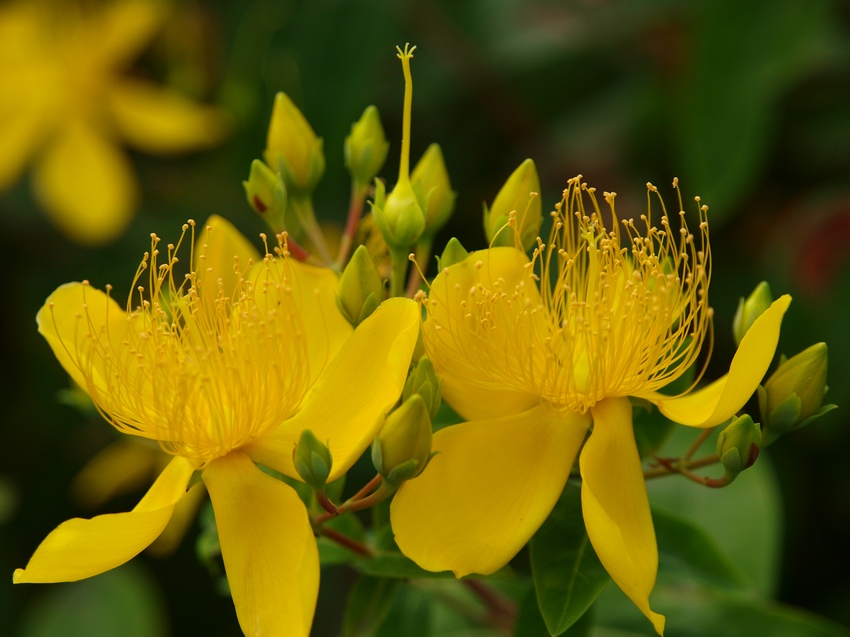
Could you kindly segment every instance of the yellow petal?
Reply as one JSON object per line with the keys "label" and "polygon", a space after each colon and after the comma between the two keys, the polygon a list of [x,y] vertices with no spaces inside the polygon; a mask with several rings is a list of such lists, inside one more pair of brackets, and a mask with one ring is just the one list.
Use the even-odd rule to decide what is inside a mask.
{"label": "yellow petal", "polygon": [[158,446],[130,438],[122,438],[105,448],[87,463],[74,479],[72,486],[76,499],[89,508],[97,508],[113,497],[140,489],[150,484],[158,456],[165,455]]}
{"label": "yellow petal", "polygon": [[122,137],[134,148],[152,154],[180,153],[192,150],[207,148],[218,144],[229,132],[229,121],[225,113],[217,108],[196,103],[175,91],[136,79],[124,79],[111,86],[106,101],[116,126]]}
{"label": "yellow petal", "polygon": [[542,405],[527,412],[498,419],[469,422],[442,429],[433,437],[433,449],[438,452],[420,476],[402,485],[391,504],[391,519],[396,541],[403,553],[428,571],[452,570],[459,577],[472,573],[489,574],[504,566],[526,543],[550,513],[562,491],[589,424],[589,416],[578,414],[557,417]]}
{"label": "yellow petal", "polygon": [[594,426],[580,457],[580,466],[582,478],[582,509],[588,536],[601,562],[616,583],[650,620],[659,634],[663,634],[665,618],[650,609],[649,596],[655,584],[658,562],[657,546],[641,464],[634,438],[632,423],[632,408],[628,399],[614,398],[597,403],[591,410]]}
{"label": "yellow petal", "polygon": [[303,429],[311,429],[319,440],[328,442],[333,459],[333,466],[329,480],[334,480],[348,470],[372,441],[383,422],[383,417],[401,395],[419,331],[419,306],[409,299],[394,298],[386,301],[359,326],[306,397],[299,412],[275,431],[244,449],[257,462],[297,478],[292,459],[293,448]]}
{"label": "yellow petal", "polygon": [[76,518],[65,522],[52,531],[39,546],[25,569],[17,569],[13,576],[14,583],[37,583],[74,581],[99,574],[125,563],[151,544],[165,527],[171,516],[175,505],[184,494],[189,480],[195,468],[189,461],[181,457],[175,457],[162,473],[141,501],[131,512],[98,516],[92,519]]}
{"label": "yellow petal", "polygon": [[527,392],[514,391],[503,387],[489,388],[466,382],[453,376],[443,375],[442,398],[466,420],[477,420],[494,419],[510,414],[518,414],[528,410],[541,400],[537,395]]}
{"label": "yellow petal", "polygon": [[728,419],[740,410],[753,394],[767,371],[773,358],[778,341],[782,319],[791,301],[790,295],[784,295],[775,301],[753,324],[744,337],[731,363],[729,373],[702,389],[677,398],[670,398],[658,393],[641,396],[655,403],[661,412],[670,419],[681,424],[696,427],[713,427]]}
{"label": "yellow petal", "polygon": [[229,221],[218,215],[212,215],[206,222],[196,242],[193,255],[193,267],[203,282],[204,294],[207,298],[215,298],[219,279],[226,296],[231,296],[236,287],[238,276],[234,268],[238,265],[240,274],[246,272],[251,262],[258,263],[262,260],[260,253],[249,240],[240,233]]}
{"label": "yellow petal", "polygon": [[167,8],[164,2],[153,0],[119,0],[108,3],[102,14],[91,18],[85,25],[85,35],[91,48],[96,49],[100,58],[109,62],[112,69],[131,63],[153,38],[161,27],[167,15]]}
{"label": "yellow petal", "polygon": [[197,516],[198,511],[205,500],[207,492],[202,483],[198,483],[192,487],[182,499],[176,504],[170,520],[163,531],[148,548],[147,553],[160,557],[172,554],[179,546],[187,531]]}
{"label": "yellow petal", "polygon": [[317,547],[305,507],[293,489],[261,472],[245,454],[234,452],[213,462],[204,469],[203,478],[211,497],[227,576],[240,625],[246,637],[282,635],[308,636],[312,622],[319,586],[319,564]]}
{"label": "yellow petal", "polygon": [[49,147],[36,166],[34,177],[35,194],[55,225],[73,240],[86,245],[102,244],[113,239],[121,233],[130,221],[136,197],[136,181],[130,165],[124,154],[98,132],[82,123],[75,123],[66,127]]}
{"label": "yellow petal", "polygon": [[262,292],[265,285],[274,290],[283,280],[292,290],[296,313],[303,327],[298,337],[303,340],[309,367],[308,387],[313,385],[352,333],[353,329],[338,310],[334,299],[339,279],[336,273],[328,268],[318,268],[288,258],[285,262],[278,260],[258,264],[248,276],[260,290],[255,294],[258,305],[265,310],[263,304],[266,297],[276,304],[278,296],[274,294],[266,295]]}
{"label": "yellow petal", "polygon": [[481,338],[477,331],[469,327],[468,305],[480,302],[474,295],[474,287],[479,284],[490,291],[501,289],[510,294],[519,286],[526,293],[522,303],[499,304],[499,311],[512,313],[510,317],[496,317],[493,324],[497,330],[507,328],[542,334],[547,330],[542,313],[528,313],[527,308],[536,308],[540,301],[538,288],[528,277],[528,260],[525,254],[513,248],[497,248],[472,253],[464,260],[440,272],[431,284],[427,306],[428,316],[422,328],[426,350],[437,370],[444,378],[444,394],[447,402],[465,418],[474,420],[494,418],[527,410],[539,400],[534,384],[524,377],[524,372],[531,369],[534,358],[532,349],[522,349],[522,344],[532,342],[506,331],[503,338]]}
{"label": "yellow petal", "polygon": [[[50,295],[36,317],[39,332],[46,339],[62,366],[77,384],[91,395],[105,391],[107,387],[104,377],[103,352],[103,343],[110,343],[116,348],[120,346],[128,324],[124,310],[107,294],[82,283],[69,283],[61,286]],[[98,336],[99,342],[90,338],[90,334]],[[93,388],[87,380],[87,376],[91,376]]]}

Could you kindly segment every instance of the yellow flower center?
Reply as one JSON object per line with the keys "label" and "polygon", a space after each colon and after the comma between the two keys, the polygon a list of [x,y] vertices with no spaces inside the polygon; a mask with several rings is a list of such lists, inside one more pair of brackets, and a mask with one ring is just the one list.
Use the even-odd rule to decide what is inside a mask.
{"label": "yellow flower center", "polygon": [[[177,245],[168,244],[165,262],[160,264],[159,238],[153,235],[151,253],[146,253],[134,281],[135,290],[128,299],[125,317],[90,316],[88,308],[74,347],[80,354],[80,367],[88,382],[88,389],[100,411],[119,431],[157,440],[166,451],[202,462],[227,454],[282,423],[297,409],[311,382],[299,301],[293,297],[292,270],[284,240],[275,257],[268,253],[261,264],[241,264],[234,258],[235,288],[226,290],[223,278],[204,268],[205,254],[192,256],[197,268],[182,277],[176,274],[177,252],[190,227],[194,237],[194,223],[188,223]],[[147,286],[137,285],[148,270]]]}
{"label": "yellow flower center", "polygon": [[[496,270],[493,258],[477,261],[474,285],[459,297],[460,307],[433,308],[432,303],[451,305],[451,271],[447,271],[446,301],[440,298],[443,293],[436,284],[428,302],[435,329],[430,350],[442,372],[494,389],[503,386],[536,394],[559,409],[584,412],[603,398],[638,395],[659,389],[682,374],[695,361],[710,330],[712,312],[708,304],[710,260],[706,206],[699,206],[699,240],[689,231],[679,194],[678,229],[673,229],[663,201],[654,186],[648,183],[648,209],[638,220],[619,220],[615,210],[615,193],[605,193],[606,210],[600,208],[593,188],[586,187],[580,176],[570,180],[561,201],[551,214],[553,225],[547,242],[539,240],[529,263],[518,255],[515,268]],[[661,206],[660,227],[653,225],[651,199],[657,196]]]}

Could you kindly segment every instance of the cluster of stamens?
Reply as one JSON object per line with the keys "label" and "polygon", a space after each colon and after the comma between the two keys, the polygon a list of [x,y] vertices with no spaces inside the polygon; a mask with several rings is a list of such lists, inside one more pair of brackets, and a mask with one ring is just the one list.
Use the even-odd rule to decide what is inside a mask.
{"label": "cluster of stamens", "polygon": [[176,272],[180,245],[188,238],[194,250],[194,222],[185,225],[178,245],[169,244],[162,263],[159,237],[152,235],[151,251],[145,255],[139,267],[124,312],[111,300],[105,305],[107,316],[93,316],[87,302],[78,320],[73,346],[66,344],[88,385],[88,390],[99,410],[118,430],[158,441],[165,450],[203,463],[236,449],[281,423],[296,410],[308,388],[310,373],[299,300],[293,293],[293,272],[283,236],[273,256],[268,249],[261,264],[233,262],[234,284],[226,285],[223,277],[213,278],[212,268],[205,267],[207,245],[190,258],[195,267],[181,277]]}
{"label": "cluster of stamens", "polygon": [[[491,389],[508,388],[537,395],[559,409],[585,411],[605,397],[637,395],[657,390],[681,375],[697,358],[706,338],[711,336],[711,312],[707,297],[711,269],[706,206],[698,204],[699,240],[689,231],[679,194],[679,212],[675,230],[657,189],[649,183],[647,212],[638,219],[617,219],[614,193],[603,193],[607,208],[601,210],[594,190],[577,177],[570,180],[554,212],[548,241],[539,240],[530,261],[518,253],[516,269],[478,260],[469,288],[458,282],[452,271],[445,272],[445,286],[432,288],[427,304],[432,337],[438,344],[428,349],[443,372]],[[661,203],[660,226],[653,225],[652,198]]]}

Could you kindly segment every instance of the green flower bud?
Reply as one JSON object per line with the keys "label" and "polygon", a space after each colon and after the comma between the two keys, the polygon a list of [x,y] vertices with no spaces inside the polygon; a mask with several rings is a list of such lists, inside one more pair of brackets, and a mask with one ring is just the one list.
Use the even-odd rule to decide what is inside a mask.
{"label": "green flower bud", "polygon": [[828,389],[826,382],[828,355],[826,343],[818,343],[789,359],[783,359],[777,369],[759,390],[759,403],[762,416],[771,443],[778,436],[791,430],[808,425],[814,420],[837,407],[833,405],[822,405],[824,397]]}
{"label": "green flower bud", "polygon": [[249,179],[243,183],[248,201],[251,206],[268,224],[272,229],[279,231],[285,227],[284,219],[287,208],[287,192],[280,175],[271,170],[262,160],[254,160],[251,165]]}
{"label": "green flower bud", "polygon": [[424,399],[419,394],[415,394],[388,416],[380,432],[372,443],[372,459],[375,467],[390,488],[396,487],[404,481],[414,478],[422,472],[431,458],[432,429],[427,406]]}
{"label": "green flower bud", "polygon": [[374,312],[383,300],[384,292],[384,286],[373,260],[365,246],[361,245],[355,251],[340,278],[336,300],[337,306],[343,316],[355,327],[363,321]]}
{"label": "green flower bud", "polygon": [[386,195],[384,183],[379,178],[376,182],[375,196],[372,206],[373,217],[387,244],[390,248],[399,251],[407,251],[421,235],[425,228],[425,218],[424,213],[409,181],[400,181],[390,194]]}
{"label": "green flower bud", "polygon": [[417,394],[422,397],[429,411],[429,415],[432,420],[436,417],[441,401],[441,389],[442,379],[437,375],[431,362],[427,357],[422,357],[408,378],[403,391],[402,400],[406,402]]}
{"label": "green flower bud", "polygon": [[754,422],[748,414],[734,419],[719,435],[717,441],[717,452],[726,472],[725,476],[727,484],[733,481],[741,471],[753,465],[758,457],[762,438],[759,424]]}
{"label": "green flower bud", "polygon": [[438,272],[466,259],[469,254],[462,245],[459,240],[453,237],[447,243],[442,254],[438,259]]}
{"label": "green flower bud", "polygon": [[305,429],[301,435],[293,453],[293,459],[296,471],[305,483],[315,489],[323,489],[329,476],[332,466],[332,456],[327,446],[317,439],[310,429]]}
{"label": "green flower bud", "polygon": [[410,180],[414,191],[425,214],[425,229],[422,236],[431,240],[448,220],[454,209],[456,197],[456,193],[451,190],[451,185],[441,149],[438,144],[431,144],[427,149],[413,170]]}
{"label": "green flower bud", "polygon": [[373,105],[366,108],[358,121],[351,126],[351,133],[345,138],[344,149],[345,164],[354,182],[362,186],[368,185],[376,176],[381,169],[386,159],[389,147],[377,108]]}
{"label": "green flower bud", "polygon": [[324,173],[325,165],[322,139],[318,138],[302,113],[285,93],[279,92],[276,96],[268,133],[265,154],[266,162],[282,176],[288,190],[295,194],[304,195],[312,192]]}
{"label": "green flower bud", "polygon": [[773,300],[772,294],[769,285],[765,282],[761,282],[755,289],[747,299],[741,298],[735,315],[733,321],[733,334],[736,342],[739,346],[744,336],[756,319],[772,304]]}
{"label": "green flower bud", "polygon": [[526,159],[510,176],[497,195],[491,207],[484,206],[484,228],[488,241],[494,246],[521,246],[525,251],[535,245],[542,221],[542,209],[539,195],[540,183],[536,167],[532,159]]}

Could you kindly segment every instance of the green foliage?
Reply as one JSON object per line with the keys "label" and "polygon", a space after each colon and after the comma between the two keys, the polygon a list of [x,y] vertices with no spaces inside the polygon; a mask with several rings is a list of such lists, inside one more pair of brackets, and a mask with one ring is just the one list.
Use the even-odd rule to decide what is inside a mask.
{"label": "green foliage", "polygon": [[134,565],[126,565],[89,579],[41,589],[40,593],[26,611],[22,621],[19,637],[111,637],[118,635],[125,637],[162,637],[166,631],[166,621],[165,610],[155,583],[145,571]]}
{"label": "green foliage", "polygon": [[580,487],[569,482],[550,516],[533,537],[530,543],[531,561],[535,589],[540,610],[550,635],[561,635],[581,618],[610,580],[610,576],[599,561],[586,533],[582,516]]}
{"label": "green foliage", "polygon": [[391,579],[363,576],[358,579],[349,595],[343,621],[343,637],[360,637],[369,634],[370,630],[380,625],[386,617],[401,586],[401,582],[396,579]]}

